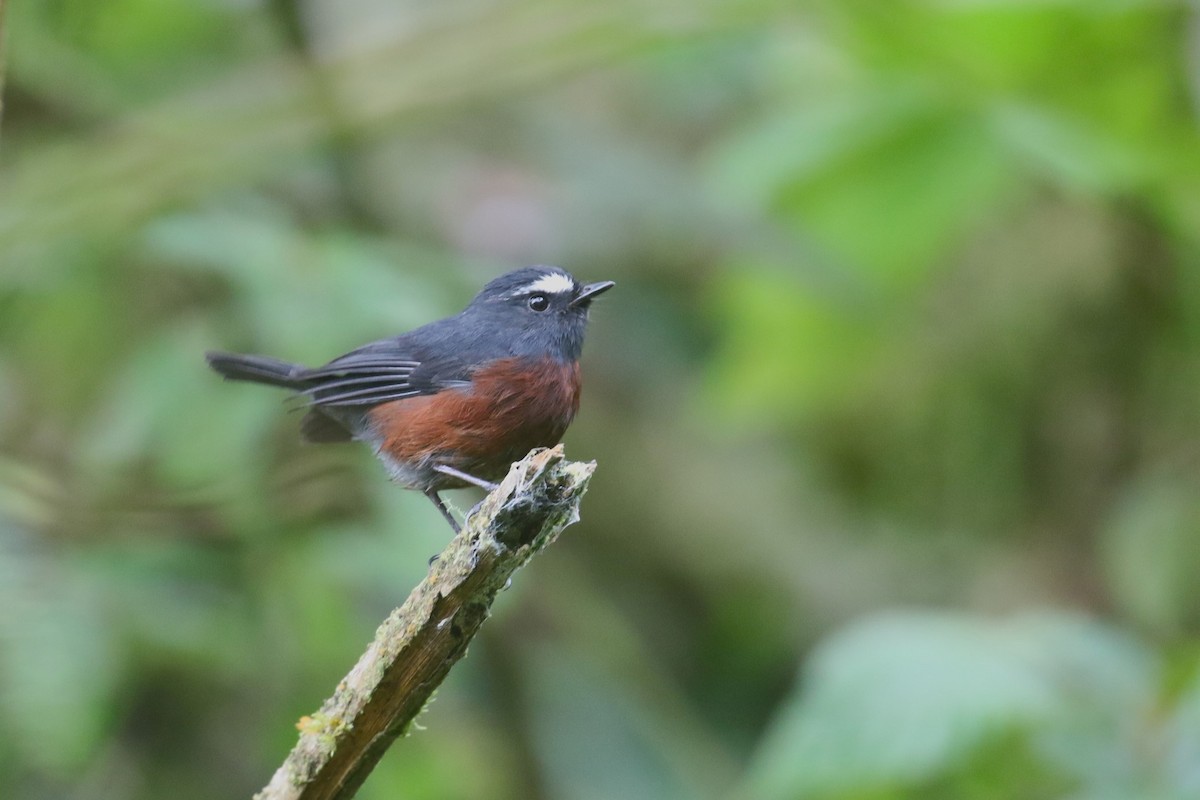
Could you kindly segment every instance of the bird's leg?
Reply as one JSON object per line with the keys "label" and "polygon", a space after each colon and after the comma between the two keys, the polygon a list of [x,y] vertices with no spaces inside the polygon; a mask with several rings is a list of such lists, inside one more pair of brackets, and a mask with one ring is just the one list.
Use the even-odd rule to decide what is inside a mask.
{"label": "bird's leg", "polygon": [[431,490],[423,492],[435,505],[449,523],[457,535],[461,531],[461,527],[435,491]]}
{"label": "bird's leg", "polygon": [[496,490],[499,485],[471,475],[446,465],[437,465],[432,468],[436,471],[459,479],[483,489],[489,493]]}

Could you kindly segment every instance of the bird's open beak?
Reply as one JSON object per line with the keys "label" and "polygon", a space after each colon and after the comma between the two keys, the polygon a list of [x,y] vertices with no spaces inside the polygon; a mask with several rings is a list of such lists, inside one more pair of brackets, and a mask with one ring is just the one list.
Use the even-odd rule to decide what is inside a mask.
{"label": "bird's open beak", "polygon": [[581,289],[579,294],[571,300],[569,307],[586,307],[596,297],[614,286],[616,282],[610,281],[602,281],[584,285]]}

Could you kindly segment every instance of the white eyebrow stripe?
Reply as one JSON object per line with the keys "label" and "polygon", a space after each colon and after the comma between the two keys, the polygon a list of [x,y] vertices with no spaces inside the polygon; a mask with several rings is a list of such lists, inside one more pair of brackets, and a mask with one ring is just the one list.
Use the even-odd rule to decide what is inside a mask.
{"label": "white eyebrow stripe", "polygon": [[568,275],[556,272],[546,274],[531,282],[518,290],[515,294],[543,293],[550,294],[570,294],[574,292],[575,288],[574,280]]}

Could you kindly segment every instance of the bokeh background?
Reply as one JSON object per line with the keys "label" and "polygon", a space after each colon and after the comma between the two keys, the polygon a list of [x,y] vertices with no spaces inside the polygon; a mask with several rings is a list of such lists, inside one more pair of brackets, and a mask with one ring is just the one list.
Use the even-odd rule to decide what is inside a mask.
{"label": "bokeh background", "polygon": [[361,791],[364,798],[876,800],[1037,798],[1195,800],[1200,780],[1200,8],[1165,0],[814,0],[807,2],[680,0],[48,0],[10,3],[0,200],[0,796],[20,800],[245,798],[263,784],[295,740],[294,721],[317,708],[449,535],[425,498],[393,488],[365,448],[304,446],[278,392],[220,382],[202,363],[205,348],[256,351],[311,363],[458,310],[487,279],[514,266],[546,262],[619,285],[592,312],[582,412],[567,437],[568,455],[600,462],[580,523],[522,573],[410,737],[399,741]]}

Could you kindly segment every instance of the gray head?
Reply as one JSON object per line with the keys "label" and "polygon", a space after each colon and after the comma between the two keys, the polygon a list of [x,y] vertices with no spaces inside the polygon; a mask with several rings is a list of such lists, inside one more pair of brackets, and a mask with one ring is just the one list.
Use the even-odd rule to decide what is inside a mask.
{"label": "gray head", "polygon": [[513,356],[550,356],[563,361],[574,361],[580,357],[589,308],[593,299],[614,286],[612,280],[580,285],[570,274],[558,267],[538,266],[512,271],[489,282],[476,296],[462,314],[489,328],[494,336],[503,338]]}

